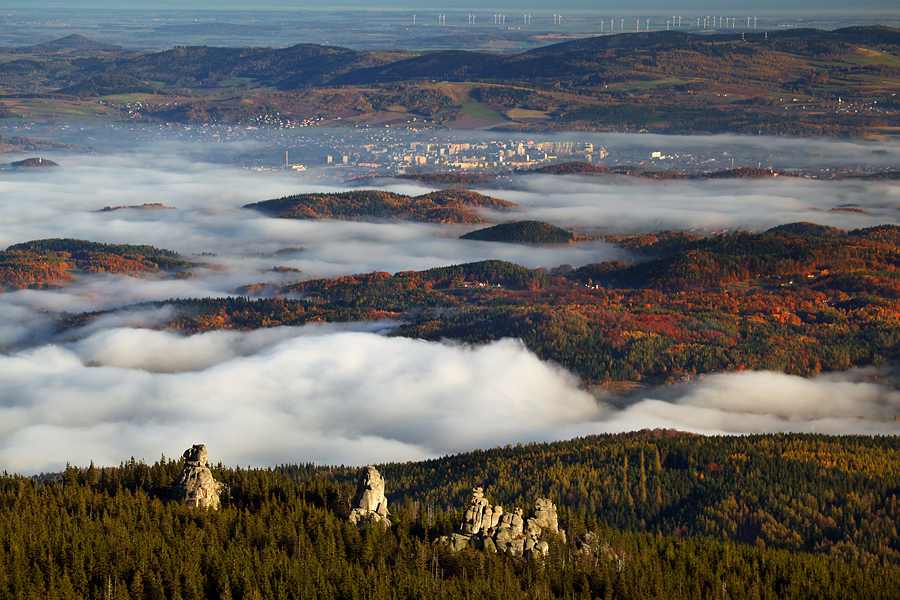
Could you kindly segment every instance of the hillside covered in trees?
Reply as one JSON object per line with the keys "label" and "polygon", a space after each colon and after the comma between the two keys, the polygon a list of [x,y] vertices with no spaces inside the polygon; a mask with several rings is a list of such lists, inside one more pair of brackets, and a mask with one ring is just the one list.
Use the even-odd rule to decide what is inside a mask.
{"label": "hillside covered in trees", "polygon": [[[887,599],[900,585],[897,439],[784,435],[741,438],[705,438],[658,431],[480,451],[416,463],[378,465],[387,479],[392,525],[357,528],[346,520],[357,469],[299,464],[260,469],[213,467],[213,475],[228,486],[220,510],[192,509],[167,499],[184,462],[164,458],[152,465],[132,458],[113,468],[69,466],[63,473],[31,478],[3,473],[0,485],[0,598],[216,599],[301,598],[510,598],[719,599]],[[434,540],[460,526],[464,497],[477,483],[494,502],[528,506],[536,493],[547,494],[557,505],[566,540],[554,539],[546,558],[518,558],[468,548],[456,554]]]}
{"label": "hillside covered in trees", "polygon": [[0,252],[0,291],[11,289],[39,288],[60,285],[75,279],[77,273],[118,273],[138,276],[167,272],[183,277],[189,276],[186,269],[198,265],[180,258],[174,252],[147,245],[107,244],[82,240],[53,238],[15,244]]}
{"label": "hillside covered in trees", "polygon": [[[388,319],[402,322],[394,334],[430,340],[452,339],[477,344],[508,337],[521,339],[539,357],[561,364],[590,384],[617,381],[674,382],[698,373],[752,369],[808,375],[860,366],[893,364],[900,358],[900,277],[900,228],[888,225],[850,231],[796,223],[761,233],[739,232],[702,238],[677,232],[608,239],[648,258],[635,263],[605,262],[570,270],[532,270],[504,261],[492,260],[413,272],[377,272],[277,286],[248,286],[235,290],[242,297],[172,300],[181,314],[168,325],[187,333],[218,329],[250,329],[317,322],[338,322]],[[60,327],[71,327],[91,321],[96,315],[84,314],[65,318]],[[262,290],[271,297],[250,299]]]}
{"label": "hillside covered in trees", "polygon": [[170,122],[237,123],[272,113],[293,121],[341,117],[349,123],[381,121],[386,115],[446,125],[489,114],[495,123],[511,130],[576,131],[646,131],[662,133],[724,133],[864,137],[892,131],[898,124],[897,97],[900,31],[886,26],[869,26],[828,31],[794,28],[766,32],[758,31],[708,34],[679,31],[621,33],[572,40],[511,54],[458,50],[369,52],[327,45],[299,44],[284,48],[181,46],[160,52],[142,53],[65,38],[54,52],[53,42],[32,47],[0,48],[10,58],[0,63],[0,74],[8,91],[0,109],[7,116],[35,115],[35,107],[22,99],[51,96],[80,104],[86,116],[102,102],[104,118],[134,118],[104,100],[125,93],[142,102],[141,119]]}
{"label": "hillside covered in trees", "polygon": [[477,208],[487,208],[497,210],[508,210],[514,208],[516,204],[466,190],[445,189],[414,197],[377,190],[364,190],[325,194],[303,194],[249,204],[245,208],[257,210],[278,218],[359,220],[366,219],[395,219],[441,223],[456,223],[479,224],[488,222],[477,214]]}
{"label": "hillside covered in trees", "polygon": [[575,235],[561,228],[545,223],[537,221],[517,221],[499,224],[485,229],[478,230],[462,235],[460,239],[539,245],[567,244],[575,240]]}

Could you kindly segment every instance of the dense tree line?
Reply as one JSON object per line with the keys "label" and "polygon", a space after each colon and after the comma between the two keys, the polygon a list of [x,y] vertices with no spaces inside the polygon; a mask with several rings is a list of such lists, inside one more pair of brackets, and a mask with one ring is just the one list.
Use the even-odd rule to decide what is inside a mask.
{"label": "dense tree line", "polygon": [[[898,517],[896,439],[811,436],[762,436],[751,438],[706,438],[644,434],[481,451],[424,462],[378,466],[387,476],[393,526],[358,529],[345,520],[356,469],[302,464],[260,469],[213,467],[214,476],[228,485],[220,511],[190,509],[166,500],[183,462],[163,459],[151,465],[133,458],[114,468],[69,467],[62,473],[30,478],[4,473],[0,478],[0,598],[109,599],[475,598],[748,599],[890,598],[900,585],[895,524]],[[549,494],[557,505],[567,540],[554,540],[546,559],[520,559],[469,549],[454,555],[434,539],[458,527],[463,513],[457,507],[473,483],[483,484],[489,497],[498,502],[529,504],[533,493]],[[758,528],[769,543],[734,541],[733,524],[744,525]],[[826,548],[815,545],[819,532],[840,541]],[[668,532],[669,520],[682,525]]]}
{"label": "dense tree line", "polygon": [[109,244],[69,238],[48,238],[50,239],[34,240],[9,246],[6,250],[22,250],[56,252],[67,252],[76,256],[81,253],[100,252],[121,255],[138,255],[146,257],[160,257],[177,258],[178,254],[170,250],[163,249],[148,245],[116,244]]}
{"label": "dense tree line", "polygon": [[506,86],[481,86],[472,91],[473,97],[483,103],[499,109],[518,108],[541,111],[549,110],[557,105],[557,101],[552,95],[531,89]]}
{"label": "dense tree line", "polygon": [[135,275],[169,272],[182,277],[190,276],[186,270],[198,265],[180,258],[174,252],[147,245],[107,244],[82,240],[53,238],[33,241],[12,245],[5,251],[0,251],[0,290],[7,288],[13,289],[36,288],[63,284],[74,279],[73,272],[100,273],[115,273]]}
{"label": "dense tree line", "polygon": [[415,463],[391,464],[380,467],[395,495],[428,504],[445,504],[463,508],[473,485],[484,486],[486,495],[504,505],[528,507],[535,497],[549,497],[588,520],[594,519],[606,526],[629,531],[679,536],[703,536],[756,546],[807,552],[863,565],[900,564],[900,501],[898,497],[900,442],[897,437],[835,437],[819,435],[769,435],[712,438],[657,430],[630,434],[598,436],[562,442],[508,446]]}
{"label": "dense tree line", "polygon": [[[706,237],[674,232],[608,239],[651,258],[632,264],[616,261],[549,273],[497,260],[391,274],[379,272],[281,285],[244,286],[240,293],[265,293],[269,298],[215,298],[169,301],[181,311],[169,325],[187,333],[226,328],[241,330],[308,323],[388,319],[402,322],[394,334],[430,340],[452,339],[477,344],[508,337],[519,338],[538,356],[565,366],[590,383],[617,381],[675,382],[703,372],[754,369],[808,375],[860,366],[893,364],[900,358],[900,275],[900,227],[882,226],[846,232],[808,224],[795,224],[756,234],[742,232]],[[64,328],[91,321],[97,314],[69,316],[59,324]]]}
{"label": "dense tree line", "polygon": [[540,221],[516,221],[500,224],[484,229],[474,231],[463,235],[460,239],[540,245],[566,244],[574,241],[575,237],[572,233],[558,227]]}

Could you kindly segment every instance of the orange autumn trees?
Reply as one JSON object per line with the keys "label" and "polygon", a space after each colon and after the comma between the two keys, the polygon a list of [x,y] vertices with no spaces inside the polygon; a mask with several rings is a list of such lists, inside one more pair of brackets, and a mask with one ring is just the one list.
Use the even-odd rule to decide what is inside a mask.
{"label": "orange autumn trees", "polygon": [[155,273],[170,272],[177,276],[196,264],[179,258],[175,252],[146,245],[106,244],[81,240],[56,238],[19,243],[11,246],[5,251],[0,251],[0,289],[21,289],[60,285],[75,279],[73,272],[126,274],[135,276]]}

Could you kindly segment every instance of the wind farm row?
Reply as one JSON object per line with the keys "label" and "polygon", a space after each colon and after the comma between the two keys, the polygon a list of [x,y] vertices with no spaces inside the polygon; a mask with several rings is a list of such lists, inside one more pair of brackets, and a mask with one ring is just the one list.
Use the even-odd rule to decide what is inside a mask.
{"label": "wind farm row", "polygon": [[[761,20],[763,27],[785,26],[784,21],[777,19],[761,19],[755,16],[737,16],[711,15],[692,17],[677,15],[669,17],[656,16],[648,17],[611,17],[607,19],[575,16],[570,17],[559,14],[538,16],[536,21],[529,12],[514,16],[498,13],[491,14],[465,13],[466,25],[473,26],[492,26],[521,28],[527,26],[583,26],[590,23],[599,24],[599,31],[603,33],[620,31],[681,30],[749,30],[759,28]],[[462,14],[452,14],[449,23],[447,13],[438,13],[436,17],[411,14],[411,24],[421,26],[432,24],[436,19],[438,26],[462,26]]]}

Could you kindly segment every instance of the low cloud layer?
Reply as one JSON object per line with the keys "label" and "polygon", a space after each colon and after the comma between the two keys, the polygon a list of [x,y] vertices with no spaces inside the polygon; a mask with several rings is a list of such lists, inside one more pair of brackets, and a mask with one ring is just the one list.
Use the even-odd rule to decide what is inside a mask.
{"label": "low cloud layer", "polygon": [[153,330],[115,329],[98,332],[75,343],[45,346],[0,357],[0,467],[25,474],[62,469],[65,463],[115,465],[131,456],[153,461],[161,454],[175,456],[194,443],[207,443],[213,459],[227,464],[263,466],[289,462],[363,465],[374,462],[416,460],[517,442],[546,441],[607,432],[662,427],[712,434],[794,431],[833,433],[896,433],[893,415],[900,412],[900,394],[880,384],[834,375],[809,380],[775,373],[743,373],[708,377],[700,383],[664,390],[649,390],[624,408],[616,408],[581,390],[575,377],[536,358],[517,341],[505,340],[477,347],[387,337],[375,329],[386,324],[315,326],[248,332],[215,332],[189,337]]}
{"label": "low cloud layer", "polygon": [[[217,332],[187,337],[151,329],[169,320],[174,310],[164,305],[105,314],[84,328],[55,333],[55,320],[60,312],[77,313],[172,298],[224,296],[243,284],[338,276],[377,270],[393,272],[498,258],[533,267],[575,266],[629,256],[610,244],[595,242],[545,249],[456,239],[472,227],[406,223],[361,223],[278,220],[239,208],[246,203],[297,193],[348,189],[334,179],[266,174],[190,160],[174,146],[172,152],[55,158],[60,169],[0,173],[0,247],[33,239],[70,237],[110,243],[153,244],[208,264],[189,279],[142,279],[121,275],[97,275],[58,290],[27,290],[0,294],[0,469],[27,473],[59,469],[66,463],[115,465],[131,455],[153,461],[162,453],[174,457],[195,442],[208,443],[213,459],[230,464],[270,465],[284,462],[361,463],[425,458],[508,443],[551,440],[596,433],[660,426],[711,434],[809,430],[830,433],[897,433],[898,394],[883,385],[840,375],[805,380],[768,372],[718,375],[681,387],[647,390],[623,408],[583,392],[573,376],[539,360],[512,339],[477,348],[393,338],[382,334],[392,323],[276,329],[246,333]],[[896,185],[802,180],[657,182],[617,177],[552,177],[517,176],[512,189],[486,192],[520,204],[521,211],[496,218],[534,219],[613,232],[700,228],[758,230],[804,219],[846,229],[897,222],[900,192]],[[773,152],[828,153],[838,147],[818,142],[753,139],[754,144],[770,144]],[[94,212],[103,207],[159,202],[177,210]],[[385,188],[414,195],[431,189],[415,182],[390,182]],[[871,153],[871,146],[839,146],[848,152]],[[300,246],[306,251],[274,256],[280,248]],[[274,266],[291,266],[301,272],[273,273]],[[831,212],[849,204],[866,212]]]}
{"label": "low cloud layer", "polygon": [[172,456],[194,443],[205,442],[218,459],[230,464],[264,465],[290,461],[359,464],[373,461],[411,460],[526,439],[553,439],[558,428],[596,419],[604,412],[591,396],[578,390],[572,377],[542,362],[511,340],[474,348],[387,337],[346,327],[302,327],[248,333],[216,332],[187,338],[160,331],[108,330],[69,345],[50,345],[0,358],[0,387],[6,391],[0,404],[0,463],[6,469],[28,472],[60,468],[65,462],[115,464],[128,455],[155,459],[162,451]]}
{"label": "low cloud layer", "polygon": [[774,372],[749,372],[710,375],[699,382],[667,389],[650,390],[602,425],[607,431],[628,431],[637,429],[662,427],[713,435],[788,432],[839,434],[897,434],[900,428],[894,417],[900,414],[900,392],[887,385],[871,380],[869,371],[824,375],[814,378],[805,378]]}
{"label": "low cloud layer", "polygon": [[[852,181],[823,181],[784,177],[762,180],[700,180],[657,182],[619,176],[597,177],[568,177],[561,183],[557,177],[533,175],[519,179],[524,191],[511,194],[506,199],[520,204],[526,209],[527,218],[569,224],[579,223],[593,227],[602,227],[612,232],[676,230],[735,230],[762,231],[785,223],[808,221],[848,230],[882,224],[896,224],[900,215],[900,191],[895,184]],[[854,211],[836,210],[841,208],[859,209]]]}

